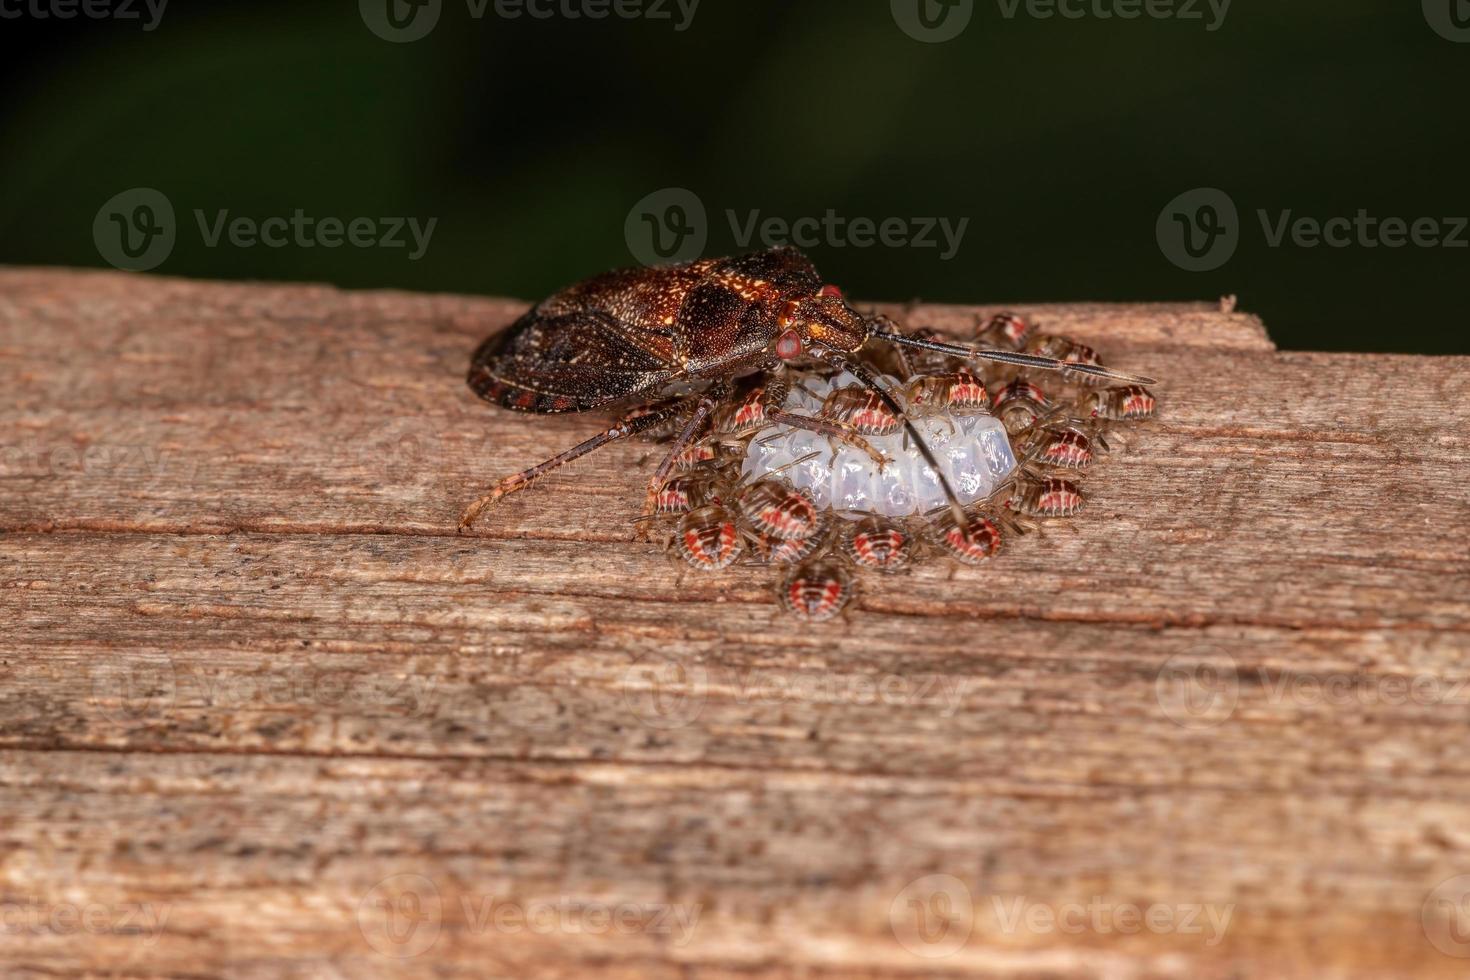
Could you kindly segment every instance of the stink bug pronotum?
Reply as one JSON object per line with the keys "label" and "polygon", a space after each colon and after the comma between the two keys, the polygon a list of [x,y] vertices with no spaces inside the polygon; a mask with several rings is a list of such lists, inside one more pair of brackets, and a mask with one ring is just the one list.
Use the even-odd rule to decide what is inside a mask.
{"label": "stink bug pronotum", "polygon": [[[578,445],[503,481],[463,512],[461,527],[469,527],[485,507],[568,462],[616,440],[672,428],[675,434],[663,461],[649,480],[645,514],[655,511],[658,492],[683,455],[699,440],[714,415],[733,400],[737,379],[759,373],[781,375],[796,364],[810,359],[850,373],[903,425],[929,467],[942,469],[898,401],[856,355],[873,340],[945,355],[1133,385],[1152,385],[1152,380],[1120,374],[1096,365],[1005,349],[971,347],[901,333],[887,318],[864,316],[847,304],[838,288],[824,284],[810,260],[794,248],[775,248],[730,258],[704,259],[671,266],[617,270],[576,283],[539,303],[503,333],[488,338],[474,354],[467,382],[478,395],[509,409],[536,413],[559,413],[618,408],[622,413],[615,424]],[[833,434],[833,420],[782,413],[781,424]],[[969,525],[954,492],[941,473],[944,494],[958,529]],[[1098,416],[1113,417],[1130,411],[1113,405],[1120,397],[1108,394],[1099,400]],[[1014,344],[1024,333],[1017,328],[1005,339]]]}

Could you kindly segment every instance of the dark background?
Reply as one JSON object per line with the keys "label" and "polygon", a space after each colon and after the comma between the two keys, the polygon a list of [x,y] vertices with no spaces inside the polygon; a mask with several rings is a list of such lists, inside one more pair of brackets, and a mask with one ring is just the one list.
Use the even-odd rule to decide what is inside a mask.
{"label": "dark background", "polygon": [[[91,229],[102,203],[132,186],[159,188],[178,211],[178,244],[155,272],[193,277],[290,280],[537,297],[577,277],[632,261],[623,226],[635,202],[668,185],[693,189],[710,211],[708,254],[736,251],[724,209],[778,216],[970,218],[958,256],[943,262],[935,249],[819,245],[809,250],[826,276],[859,298],[964,301],[1211,299],[1232,291],[1285,348],[1470,352],[1462,309],[1470,249],[1268,246],[1255,210],[1310,216],[1446,217],[1470,215],[1466,149],[1470,46],[1439,36],[1416,0],[1236,0],[1218,31],[1203,21],[1004,18],[996,0],[978,0],[966,32],[943,44],[918,43],[898,27],[887,0],[702,0],[687,31],[666,20],[472,19],[463,0],[446,0],[436,30],[416,43],[390,44],[368,30],[356,3],[171,2],[151,33],[137,20],[2,19],[0,262],[103,266]],[[313,217],[438,217],[427,255],[411,262],[404,249],[205,246],[192,209],[264,218],[302,208]],[[1201,185],[1225,189],[1240,208],[1240,248],[1221,269],[1196,274],[1171,265],[1154,236],[1159,213],[1174,196]],[[11,11],[41,0],[3,0]]]}

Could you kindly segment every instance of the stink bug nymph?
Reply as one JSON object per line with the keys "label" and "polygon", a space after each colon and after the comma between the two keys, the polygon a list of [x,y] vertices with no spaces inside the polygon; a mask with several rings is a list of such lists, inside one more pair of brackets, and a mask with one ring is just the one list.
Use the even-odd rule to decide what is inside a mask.
{"label": "stink bug nymph", "polygon": [[784,581],[780,595],[783,606],[791,613],[799,618],[814,622],[825,621],[837,615],[852,597],[853,588],[851,576],[841,566],[830,562],[819,561],[800,566],[792,571]]}
{"label": "stink bug nymph", "polygon": [[843,551],[850,560],[860,567],[889,572],[901,570],[907,566],[912,555],[912,542],[909,534],[901,525],[887,518],[872,516],[849,524],[843,533],[842,542]]}
{"label": "stink bug nymph", "polygon": [[710,504],[698,508],[684,515],[678,525],[676,541],[679,555],[694,568],[713,571],[725,568],[738,557],[743,549],[742,540],[733,515],[719,504]]}

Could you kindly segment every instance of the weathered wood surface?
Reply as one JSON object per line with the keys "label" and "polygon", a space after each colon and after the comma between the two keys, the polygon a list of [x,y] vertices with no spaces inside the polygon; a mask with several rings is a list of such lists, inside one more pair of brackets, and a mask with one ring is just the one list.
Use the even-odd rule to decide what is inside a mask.
{"label": "weathered wood surface", "polygon": [[[1163,416],[1092,476],[1089,513],[977,570],[933,567],[868,587],[845,622],[801,629],[776,612],[765,572],[688,575],[631,538],[644,446],[614,447],[490,512],[472,537],[454,533],[458,510],[497,477],[587,435],[600,419],[519,417],[478,403],[461,381],[470,349],[522,306],[488,299],[183,281],[49,270],[0,270],[0,532],[0,972],[7,976],[627,976],[1461,976],[1470,970],[1470,878],[1470,747],[1469,360],[1276,353],[1255,319],[1205,306],[1022,307],[1129,367],[1163,376]],[[922,307],[910,322],[966,325],[973,310]]]}

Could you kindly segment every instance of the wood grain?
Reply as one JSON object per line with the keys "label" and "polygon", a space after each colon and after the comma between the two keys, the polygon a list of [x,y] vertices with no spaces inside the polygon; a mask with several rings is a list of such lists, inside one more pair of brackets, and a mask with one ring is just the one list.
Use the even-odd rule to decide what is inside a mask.
{"label": "wood grain", "polygon": [[[631,539],[646,446],[615,446],[491,511],[471,536],[454,531],[459,509],[497,478],[591,433],[601,419],[519,417],[478,403],[461,380],[473,345],[524,308],[510,301],[13,268],[0,271],[0,478],[0,972],[8,976],[881,977],[964,975],[1041,977],[1460,976],[1470,967],[1470,820],[1470,567],[1464,548],[1470,520],[1470,359],[1278,353],[1255,318],[1211,304],[1024,306],[1019,309],[1103,350],[1112,364],[1161,376],[1162,420],[1140,430],[1091,477],[1088,512],[976,569],[928,568],[866,583],[851,615],[831,625],[801,628],[776,611],[767,572],[697,576]],[[957,330],[989,308],[918,307],[906,319]]]}

